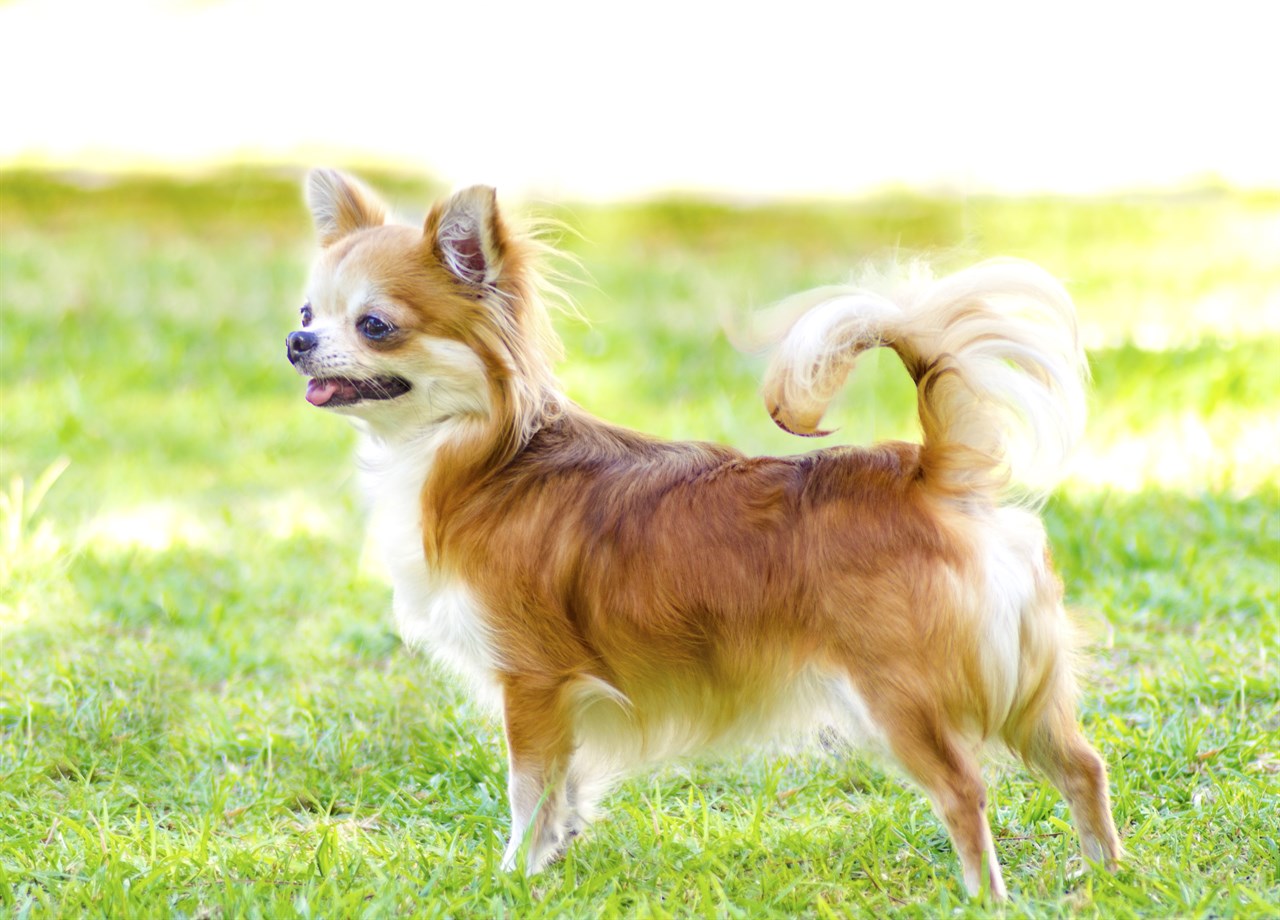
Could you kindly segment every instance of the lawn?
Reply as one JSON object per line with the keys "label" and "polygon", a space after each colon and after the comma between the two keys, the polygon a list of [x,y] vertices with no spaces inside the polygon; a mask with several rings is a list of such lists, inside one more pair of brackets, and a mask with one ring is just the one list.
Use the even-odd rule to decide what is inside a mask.
{"label": "lawn", "polygon": [[[178,181],[4,174],[0,184],[0,910],[19,916],[743,916],[988,916],[1004,910],[966,903],[947,837],[923,798],[878,764],[804,752],[685,764],[628,781],[606,802],[607,814],[551,869],[532,880],[497,872],[506,828],[505,759],[497,723],[392,633],[388,584],[364,544],[348,424],[309,407],[283,353],[313,245],[296,175],[246,170]],[[1090,432],[1073,474],[1045,510],[1055,554],[1087,642],[1082,659],[1085,728],[1111,766],[1116,819],[1130,858],[1116,877],[1083,874],[1063,804],[1047,786],[1013,765],[991,765],[993,823],[1016,915],[1263,917],[1280,913],[1280,194],[1204,191],[1101,200],[949,198],[895,192],[848,202],[749,207],[684,200],[605,207],[544,205],[534,211],[563,221],[580,320],[563,317],[565,388],[595,413],[663,435],[727,441],[753,453],[812,449],[774,429],[755,394],[763,360],[731,347],[721,322],[808,285],[844,280],[861,264],[923,253],[945,269],[997,253],[1032,257],[1066,279],[1077,298],[1095,377]],[[914,436],[912,390],[891,354],[869,360],[832,414],[844,442]],[[373,181],[415,221],[438,188],[386,175]]]}

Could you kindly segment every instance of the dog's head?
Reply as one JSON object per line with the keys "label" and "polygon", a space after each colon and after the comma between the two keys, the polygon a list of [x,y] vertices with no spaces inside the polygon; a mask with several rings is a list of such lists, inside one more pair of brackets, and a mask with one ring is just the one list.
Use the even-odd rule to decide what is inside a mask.
{"label": "dog's head", "polygon": [[529,243],[506,229],[491,188],[478,186],[462,190],[432,209],[421,229],[387,222],[385,206],[357,181],[334,170],[315,170],[308,178],[307,193],[322,248],[311,274],[301,309],[301,328],[287,335],[287,357],[299,372],[311,378],[305,396],[311,404],[363,419],[375,428],[404,431],[459,417],[490,418],[502,403],[510,411],[513,392],[542,390],[552,385],[543,347],[547,323],[538,297]]}

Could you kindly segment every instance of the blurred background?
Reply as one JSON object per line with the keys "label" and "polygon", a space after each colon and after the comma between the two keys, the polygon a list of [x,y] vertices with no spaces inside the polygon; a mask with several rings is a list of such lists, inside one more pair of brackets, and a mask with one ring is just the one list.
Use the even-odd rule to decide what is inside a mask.
{"label": "blurred background", "polygon": [[[1088,490],[1253,490],[1276,481],[1280,417],[1280,145],[1270,113],[1274,77],[1267,31],[1249,4],[1219,4],[1212,19],[1164,4],[1081,4],[1052,11],[1021,3],[788,4],[785,9],[716,4],[400,4],[377,0],[352,7],[257,0],[0,3],[0,217],[3,221],[3,481],[26,481],[65,461],[70,471],[50,500],[67,503],[77,527],[107,539],[169,541],[206,526],[205,503],[243,502],[237,487],[262,489],[274,527],[295,527],[333,510],[311,507],[294,478],[301,455],[344,488],[353,435],[340,419],[309,412],[278,344],[291,327],[313,241],[299,186],[308,165],[331,164],[358,171],[412,222],[440,195],[469,182],[494,183],[509,211],[561,220],[569,292],[586,321],[562,318],[567,392],[601,416],[677,438],[727,440],[752,453],[813,448],[774,429],[758,406],[759,357],[735,351],[723,330],[796,290],[922,257],[943,271],[997,254],[1033,258],[1064,279],[1076,298],[1094,373],[1093,420],[1070,481]],[[870,356],[828,418],[851,443],[915,436],[914,393],[895,359]]]}
{"label": "blurred background", "polygon": [[[1052,12],[1017,2],[862,4],[796,3],[780,9],[660,1],[635,10],[583,2],[406,5],[378,0],[343,9],[277,0],[87,3],[49,1],[0,3],[0,160],[5,186],[6,323],[34,311],[46,328],[86,297],[157,323],[254,315],[239,354],[276,341],[289,326],[310,238],[296,187],[307,165],[345,165],[376,181],[405,218],[417,221],[434,196],[473,181],[496,185],[508,207],[561,218],[569,232],[561,244],[582,262],[570,292],[592,325],[561,324],[570,346],[565,381],[598,411],[684,437],[745,437],[746,449],[797,450],[795,443],[727,415],[751,404],[757,367],[718,357],[725,320],[805,286],[844,280],[860,268],[922,256],[946,270],[992,254],[1035,257],[1073,287],[1102,388],[1147,386],[1151,374],[1126,374],[1176,347],[1189,363],[1152,412],[1098,419],[1077,471],[1094,483],[1254,482],[1271,468],[1280,438],[1270,404],[1223,428],[1243,408],[1224,401],[1213,425],[1203,411],[1224,391],[1270,387],[1275,375],[1258,367],[1228,383],[1203,366],[1227,361],[1206,340],[1256,350],[1280,335],[1280,144],[1268,115],[1274,84],[1268,34],[1250,4],[1218,4],[1212,18],[1167,5],[1083,3]],[[848,440],[911,434],[911,407],[892,362],[874,360],[855,383],[843,421]],[[44,364],[13,330],[6,339],[10,375]],[[1172,396],[1185,388],[1205,388],[1190,405]],[[209,341],[182,360],[219,353]],[[207,245],[221,233],[235,257]]]}
{"label": "blurred background", "polygon": [[1205,11],[1170,4],[1082,2],[1054,10],[1007,0],[838,4],[800,0],[782,7],[658,1],[631,8],[579,1],[412,4],[374,0],[352,7],[273,0],[122,0],[110,4],[47,0],[0,4],[0,76],[4,91],[0,161],[81,168],[171,170],[241,162],[297,164],[320,159],[393,165],[452,184],[482,181],[509,193],[605,201],[681,191],[750,200],[854,194],[893,184],[957,192],[1115,192],[1219,183],[1273,188],[1280,177],[1275,135],[1270,126],[1273,47],[1255,4],[1227,2]]}

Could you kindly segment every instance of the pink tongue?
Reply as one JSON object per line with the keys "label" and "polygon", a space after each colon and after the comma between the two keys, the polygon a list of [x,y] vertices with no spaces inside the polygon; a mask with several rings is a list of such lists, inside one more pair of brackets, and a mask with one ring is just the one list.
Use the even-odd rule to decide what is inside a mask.
{"label": "pink tongue", "polygon": [[327,380],[313,378],[308,383],[306,394],[306,401],[315,406],[321,406],[328,402],[340,389],[340,381],[331,379]]}

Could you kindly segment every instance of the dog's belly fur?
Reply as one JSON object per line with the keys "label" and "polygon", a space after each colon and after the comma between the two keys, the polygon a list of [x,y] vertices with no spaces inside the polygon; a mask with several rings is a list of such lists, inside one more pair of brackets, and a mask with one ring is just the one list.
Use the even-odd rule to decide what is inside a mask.
{"label": "dog's belly fur", "polygon": [[632,698],[588,685],[581,694],[576,723],[580,758],[591,765],[585,772],[617,777],[635,768],[708,752],[725,753],[772,744],[791,745],[815,740],[886,754],[885,734],[876,723],[862,694],[846,676],[811,667],[782,680],[765,674],[754,687],[727,688],[693,680],[647,689]]}

